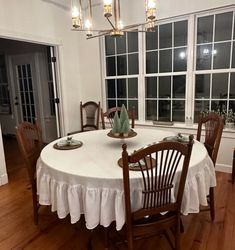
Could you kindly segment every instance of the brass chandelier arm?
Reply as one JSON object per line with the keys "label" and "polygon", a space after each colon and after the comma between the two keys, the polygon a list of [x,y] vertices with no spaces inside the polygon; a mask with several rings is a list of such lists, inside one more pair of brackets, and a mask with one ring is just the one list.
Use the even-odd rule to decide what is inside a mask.
{"label": "brass chandelier arm", "polygon": [[108,32],[103,33],[96,35],[87,37],[86,39],[88,40],[94,38],[101,37],[102,36],[109,35],[111,31],[111,30]]}
{"label": "brass chandelier arm", "polygon": [[108,17],[106,17],[106,18],[112,27],[114,31],[115,29],[116,31],[116,28]]}
{"label": "brass chandelier arm", "polygon": [[124,28],[120,30],[123,31],[130,29],[135,28],[136,28],[140,26],[143,26],[153,22],[157,21],[155,18],[154,20],[148,21],[144,23],[135,24],[131,25],[126,25],[128,26],[122,27]]}

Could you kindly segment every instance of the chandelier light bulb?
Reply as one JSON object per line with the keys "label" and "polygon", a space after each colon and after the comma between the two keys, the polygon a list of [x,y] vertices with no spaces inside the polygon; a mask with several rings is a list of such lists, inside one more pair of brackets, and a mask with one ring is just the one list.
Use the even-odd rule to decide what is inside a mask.
{"label": "chandelier light bulb", "polygon": [[156,2],[153,0],[146,0],[146,12],[147,20],[152,20],[156,18]]}
{"label": "chandelier light bulb", "polygon": [[148,0],[147,7],[147,8],[151,9],[156,8],[156,2],[153,0]]}
{"label": "chandelier light bulb", "polygon": [[86,31],[87,29],[86,33],[87,37],[93,36],[92,35],[92,30],[91,32],[92,27],[92,23],[90,19],[86,19],[85,24],[84,24]]}
{"label": "chandelier light bulb", "polygon": [[73,6],[72,9],[72,18],[80,17],[79,16],[79,12],[77,7],[75,6]]}
{"label": "chandelier light bulb", "polygon": [[104,16],[108,18],[112,16],[112,0],[104,0]]}

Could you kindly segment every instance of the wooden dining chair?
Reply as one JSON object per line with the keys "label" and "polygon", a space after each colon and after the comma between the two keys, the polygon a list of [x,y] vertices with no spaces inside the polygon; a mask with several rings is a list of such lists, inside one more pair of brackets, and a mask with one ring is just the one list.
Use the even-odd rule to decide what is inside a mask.
{"label": "wooden dining chair", "polygon": [[[215,166],[222,135],[224,124],[224,122],[220,115],[216,113],[212,112],[211,113],[204,115],[203,113],[200,117],[198,125],[197,134],[197,140],[202,142],[202,134],[203,126],[205,131],[204,134],[204,144],[206,148],[208,153],[212,160]],[[208,201],[209,207],[205,209],[200,210],[203,211],[209,211],[210,209],[210,213],[212,221],[214,221],[215,215],[214,194],[214,189],[215,188],[211,187],[209,192]]]}
{"label": "wooden dining chair", "polygon": [[[117,112],[119,112],[121,111],[121,107],[114,107],[109,109],[105,112],[104,113],[102,108],[101,111],[101,116],[102,128],[104,129],[106,128],[105,124],[105,120],[106,118],[109,122],[110,127],[111,127],[112,129],[114,120],[114,116],[117,110]],[[128,111],[128,115],[131,121],[131,128],[134,128],[135,124],[135,109],[133,106],[132,109]]]}
{"label": "wooden dining chair", "polygon": [[92,101],[89,101],[84,103],[80,102],[80,112],[81,126],[81,130],[79,131],[74,131],[67,134],[70,135],[77,133],[93,130],[98,130],[99,128],[100,109],[100,102],[97,103]]}
{"label": "wooden dining chair", "polygon": [[[129,250],[134,250],[134,240],[148,237],[160,234],[168,235],[167,239],[170,240],[169,233],[171,232],[175,240],[169,243],[177,249],[180,249],[180,212],[185,183],[189,165],[193,142],[193,137],[191,134],[189,143],[185,144],[177,142],[162,142],[145,147],[128,156],[126,143],[122,146],[123,150],[122,154],[123,170],[124,193],[125,199],[126,223],[126,232],[128,247]],[[142,177],[142,192],[141,190],[142,207],[136,211],[133,211],[132,206],[133,198],[131,192],[132,186],[130,183],[130,167],[134,166],[138,167]],[[177,181],[175,177],[177,173]]]}
{"label": "wooden dining chair", "polygon": [[37,122],[34,124],[27,122],[21,122],[16,128],[16,136],[18,144],[26,165],[29,178],[32,190],[33,209],[34,217],[34,222],[36,226],[38,223],[38,214],[39,204],[37,199],[36,180],[36,164],[43,146],[41,132],[41,130]]}

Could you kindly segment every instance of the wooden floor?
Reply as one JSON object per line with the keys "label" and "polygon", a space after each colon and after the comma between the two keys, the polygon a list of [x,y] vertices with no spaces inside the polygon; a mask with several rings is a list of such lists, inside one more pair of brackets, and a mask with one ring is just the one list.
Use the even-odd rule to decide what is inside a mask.
{"label": "wooden floor", "polygon": [[[40,211],[39,225],[35,226],[33,222],[31,198],[31,192],[28,184],[27,173],[14,139],[4,140],[7,166],[9,177],[9,184],[0,187],[0,250],[17,249],[76,249],[80,250],[87,249],[87,243],[91,233],[85,227],[83,220],[75,225],[70,224],[69,217],[62,220],[58,219],[57,215],[51,213],[49,207],[42,207]],[[235,184],[233,185],[229,181],[231,178],[230,174],[221,173],[217,173],[216,202],[216,218],[214,223],[210,223],[210,218],[208,213],[195,214],[183,217],[185,231],[182,235],[182,249],[186,250],[191,249],[230,250],[235,249]],[[164,237],[157,237],[137,243],[136,249],[153,250],[166,250],[171,249]],[[104,249],[103,227],[99,227],[93,231],[93,250],[99,250]],[[125,249],[121,246],[120,249]]]}

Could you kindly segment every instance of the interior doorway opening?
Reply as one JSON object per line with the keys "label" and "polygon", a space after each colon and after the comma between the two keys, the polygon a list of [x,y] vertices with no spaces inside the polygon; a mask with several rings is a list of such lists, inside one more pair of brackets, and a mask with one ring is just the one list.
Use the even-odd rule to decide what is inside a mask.
{"label": "interior doorway opening", "polygon": [[36,117],[42,128],[43,140],[48,143],[60,136],[59,105],[58,90],[56,78],[57,74],[56,62],[56,58],[54,54],[55,47],[32,43],[0,38],[0,120],[2,132],[3,135],[15,135],[15,126],[23,121],[34,122]]}

